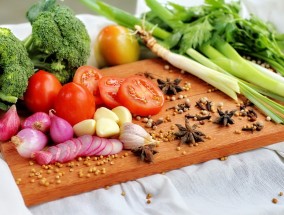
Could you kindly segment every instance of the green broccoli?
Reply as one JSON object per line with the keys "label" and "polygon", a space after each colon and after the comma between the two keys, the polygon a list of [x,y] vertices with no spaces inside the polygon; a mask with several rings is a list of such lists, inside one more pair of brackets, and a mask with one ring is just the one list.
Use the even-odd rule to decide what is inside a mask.
{"label": "green broccoli", "polygon": [[28,85],[28,79],[34,72],[33,62],[29,59],[28,54],[23,44],[11,31],[12,30],[0,26],[0,109],[7,110],[11,104],[17,103],[18,98],[22,98],[25,91]]}
{"label": "green broccoli", "polygon": [[76,17],[71,9],[63,5],[57,4],[55,0],[41,0],[32,6],[27,13],[27,17],[32,26],[32,33],[24,42],[30,58],[33,62],[36,69],[42,69],[54,73],[62,84],[71,80],[77,68],[82,65],[87,63],[88,58],[90,54],[90,38],[84,24]]}

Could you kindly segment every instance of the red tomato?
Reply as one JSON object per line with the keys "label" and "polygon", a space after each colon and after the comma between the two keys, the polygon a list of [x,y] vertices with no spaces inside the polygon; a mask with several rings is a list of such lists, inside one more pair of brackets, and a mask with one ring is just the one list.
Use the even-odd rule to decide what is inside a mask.
{"label": "red tomato", "polygon": [[121,104],[117,101],[116,96],[117,92],[121,84],[121,83],[126,79],[113,76],[105,76],[99,80],[99,89],[101,97],[103,101],[103,102],[107,107],[112,108],[119,106]]}
{"label": "red tomato", "polygon": [[73,78],[73,82],[76,83],[81,84],[87,87],[95,96],[98,95],[98,80],[102,78],[102,74],[101,74],[100,70],[95,67],[85,65],[87,66],[82,66],[77,69]]}
{"label": "red tomato", "polygon": [[112,66],[117,65],[133,62],[138,60],[140,55],[140,49],[138,41],[134,35],[126,28],[122,26],[114,25],[110,25],[105,27],[100,31],[95,44],[95,51],[101,61],[103,61],[108,65]]}
{"label": "red tomato", "polygon": [[77,69],[73,78],[73,82],[76,83],[81,84],[85,86],[92,92],[95,97],[95,101],[96,105],[102,104],[103,102],[100,96],[98,86],[98,82],[102,77],[102,75],[99,69],[95,67],[84,65],[86,66],[82,66]]}
{"label": "red tomato", "polygon": [[131,113],[143,116],[154,115],[161,111],[164,103],[164,95],[157,85],[156,85],[150,80],[144,77],[140,76],[131,76],[127,78],[121,85],[117,93],[117,98],[120,103],[131,111]]}
{"label": "red tomato", "polygon": [[24,95],[24,102],[26,106],[30,111],[35,112],[47,112],[51,109],[53,108],[54,102],[59,91],[62,87],[61,83],[59,81],[56,77],[56,76],[51,73],[41,70],[39,70],[39,71],[32,75],[29,80],[27,89]]}
{"label": "red tomato", "polygon": [[65,84],[59,92],[56,99],[54,104],[54,108],[56,112],[56,115],[66,120],[72,125],[73,125],[83,120],[93,118],[95,111],[95,102],[94,97],[90,91],[83,85],[72,82]]}

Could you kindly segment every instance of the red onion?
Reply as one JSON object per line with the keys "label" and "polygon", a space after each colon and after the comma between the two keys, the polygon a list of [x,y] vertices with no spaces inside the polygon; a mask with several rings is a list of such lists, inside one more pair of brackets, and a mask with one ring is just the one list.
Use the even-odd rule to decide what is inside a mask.
{"label": "red onion", "polygon": [[33,114],[25,119],[22,123],[22,128],[32,128],[41,131],[45,133],[49,130],[51,122],[50,118],[48,114],[44,112],[37,112]]}
{"label": "red onion", "polygon": [[61,143],[71,139],[73,137],[74,133],[73,128],[69,122],[62,118],[57,116],[53,113],[53,111],[52,109],[49,113],[50,119],[51,119],[50,132],[50,136],[53,141],[58,144],[59,143]]}
{"label": "red onion", "polygon": [[33,154],[34,153],[41,150],[47,145],[48,141],[48,139],[46,135],[42,132],[38,130],[30,128],[25,128],[20,131],[14,136],[12,136],[11,141],[15,145],[18,152],[22,157],[30,158]]}
{"label": "red onion", "polygon": [[0,124],[0,141],[6,141],[10,139],[11,137],[17,133],[20,127],[20,119],[17,113],[17,110],[15,105],[12,105],[9,109],[4,115],[2,119],[1,117]]}

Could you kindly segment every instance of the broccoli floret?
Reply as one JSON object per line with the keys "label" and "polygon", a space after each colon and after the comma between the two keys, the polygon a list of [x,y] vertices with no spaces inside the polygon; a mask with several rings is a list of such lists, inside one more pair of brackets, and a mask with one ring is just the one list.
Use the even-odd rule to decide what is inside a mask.
{"label": "broccoli floret", "polygon": [[25,45],[29,54],[29,56],[32,60],[36,69],[42,69],[54,73],[62,84],[71,80],[77,68],[87,63],[88,58],[90,54],[90,38],[84,24],[76,17],[71,9],[63,5],[57,4],[55,0],[41,0],[32,6],[27,13],[27,17],[31,23],[32,27],[32,33],[25,41]]}
{"label": "broccoli floret", "polygon": [[29,59],[28,54],[23,44],[10,30],[6,28],[0,27],[0,109],[5,110],[12,104],[17,102],[18,98],[22,98],[25,91],[28,85],[28,80],[30,76],[34,73],[33,64],[31,60]]}

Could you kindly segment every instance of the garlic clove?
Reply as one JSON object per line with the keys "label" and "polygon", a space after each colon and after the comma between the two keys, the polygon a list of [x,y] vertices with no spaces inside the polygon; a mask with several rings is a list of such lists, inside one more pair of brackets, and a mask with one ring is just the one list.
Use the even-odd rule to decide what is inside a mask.
{"label": "garlic clove", "polygon": [[94,135],[96,131],[96,120],[92,119],[87,119],[85,120],[84,120],[74,125],[73,128],[74,132],[77,137],[85,135]]}
{"label": "garlic clove", "polygon": [[137,124],[131,123],[124,123],[121,127],[120,135],[119,136],[119,140],[123,143],[124,147],[124,149],[131,149],[150,144],[156,144],[160,142],[158,141],[153,139],[152,137],[144,128]]}
{"label": "garlic clove", "polygon": [[120,129],[116,121],[113,120],[109,118],[99,118],[96,122],[96,135],[100,137],[111,137],[119,134],[120,133]]}
{"label": "garlic clove", "polygon": [[142,137],[137,135],[133,135],[132,133],[127,133],[123,132],[121,133],[120,134],[119,139],[123,144],[123,148],[126,149],[130,149],[130,150],[134,148],[136,148],[140,146],[143,146],[145,143],[145,138]]}
{"label": "garlic clove", "polygon": [[124,123],[122,127],[121,128],[121,132],[127,133],[131,133],[133,135],[142,136],[140,137],[146,138],[150,138],[150,134],[141,126],[137,124],[131,123]]}
{"label": "garlic clove", "polygon": [[107,118],[112,120],[116,122],[117,123],[119,122],[119,118],[118,117],[114,112],[109,109],[104,107],[101,107],[97,109],[94,115],[94,118],[96,121],[101,118]]}
{"label": "garlic clove", "polygon": [[122,125],[127,122],[132,122],[132,115],[130,111],[125,107],[123,106],[119,106],[112,109],[112,111],[118,116],[119,120],[118,122],[119,126],[123,126]]}

